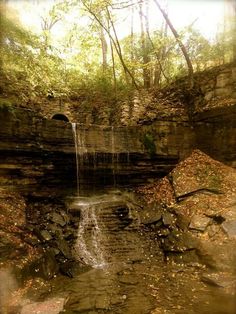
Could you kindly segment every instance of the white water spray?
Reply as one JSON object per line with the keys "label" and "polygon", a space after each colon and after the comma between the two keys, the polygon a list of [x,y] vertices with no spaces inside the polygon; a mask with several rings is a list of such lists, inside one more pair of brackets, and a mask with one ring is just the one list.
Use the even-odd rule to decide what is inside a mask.
{"label": "white water spray", "polygon": [[76,172],[77,188],[77,194],[79,195],[80,188],[79,175],[79,152],[77,136],[77,127],[76,123],[72,123],[72,128],[74,139],[75,148],[76,158]]}
{"label": "white water spray", "polygon": [[81,206],[81,213],[79,226],[76,244],[75,249],[76,256],[78,256],[85,264],[90,265],[96,268],[102,267],[106,264],[105,261],[102,242],[103,236],[101,228],[101,222],[98,221],[98,210],[92,203],[87,205]]}
{"label": "white water spray", "polygon": [[83,169],[85,161],[86,161],[87,157],[87,150],[85,142],[85,132],[84,130],[80,130],[78,133],[77,127],[78,129],[78,125],[76,123],[72,123],[72,128],[74,140],[76,157],[76,169],[77,189],[77,195],[80,195],[81,189],[81,173],[82,175],[81,169]]}

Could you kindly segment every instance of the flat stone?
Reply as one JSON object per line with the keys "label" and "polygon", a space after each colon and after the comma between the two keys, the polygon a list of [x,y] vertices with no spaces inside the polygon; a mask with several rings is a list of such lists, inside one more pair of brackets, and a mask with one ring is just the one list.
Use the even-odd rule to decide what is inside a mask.
{"label": "flat stone", "polygon": [[43,239],[43,240],[48,241],[50,241],[52,238],[51,234],[46,230],[42,230],[40,233],[40,234]]}
{"label": "flat stone", "polygon": [[66,225],[66,222],[63,217],[59,214],[54,212],[53,214],[52,212],[51,219],[53,222],[58,224],[63,227],[64,226]]}
{"label": "flat stone", "polygon": [[175,218],[169,213],[167,212],[163,214],[162,215],[162,220],[164,225],[167,226],[173,225],[174,221],[175,223]]}
{"label": "flat stone", "polygon": [[222,227],[225,232],[226,232],[229,237],[236,237],[236,220],[228,220],[230,221],[226,221],[222,223]]}
{"label": "flat stone", "polygon": [[217,161],[214,160],[199,150],[194,150],[190,156],[179,164],[169,175],[173,184],[174,191],[177,198],[189,196],[194,193],[204,191],[208,191],[214,195],[218,195],[222,190],[223,185],[222,184],[225,176],[229,175],[227,178],[231,176],[235,178],[236,174],[231,168],[225,166]]}
{"label": "flat stone", "polygon": [[52,251],[52,250],[45,252],[44,256],[30,265],[29,264],[29,268],[24,271],[26,271],[26,275],[32,274],[33,277],[39,277],[47,280],[52,279],[54,275],[58,273],[59,267],[55,257]]}
{"label": "flat stone", "polygon": [[200,231],[205,231],[206,228],[209,224],[211,220],[212,219],[204,216],[196,215],[194,215],[191,220],[189,227],[189,229],[192,229]]}
{"label": "flat stone", "polygon": [[70,249],[67,243],[64,239],[58,239],[57,243],[58,247],[58,248],[65,257],[70,259],[71,258],[71,254]]}
{"label": "flat stone", "polygon": [[235,286],[236,282],[236,277],[231,274],[232,273],[224,272],[217,272],[215,273],[206,273],[201,276],[201,280],[205,283],[210,284],[208,285],[224,288],[232,288]]}
{"label": "flat stone", "polygon": [[184,233],[176,231],[173,231],[164,239],[163,248],[164,251],[167,252],[185,252],[183,251],[195,249],[198,247],[198,243],[197,239],[194,238],[190,232],[186,232]]}
{"label": "flat stone", "polygon": [[155,223],[161,220],[162,216],[163,215],[159,212],[154,210],[148,210],[150,211],[145,211],[140,213],[140,223],[145,224],[150,224]]}

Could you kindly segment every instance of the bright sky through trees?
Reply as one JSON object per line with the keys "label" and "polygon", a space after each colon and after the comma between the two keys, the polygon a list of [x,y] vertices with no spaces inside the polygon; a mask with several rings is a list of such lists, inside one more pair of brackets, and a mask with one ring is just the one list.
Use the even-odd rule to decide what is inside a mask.
{"label": "bright sky through trees", "polygon": [[155,87],[159,89],[182,76],[189,75],[189,82],[192,82],[193,73],[230,62],[236,58],[235,21],[236,8],[234,8],[235,0],[34,0],[9,0],[1,2],[3,6],[2,23],[3,34],[2,57],[5,77],[4,88],[15,87],[14,94],[18,96],[20,89],[22,97],[21,101],[36,100],[46,95],[48,90],[53,90],[55,94],[65,97],[80,97],[82,93],[90,98],[92,90],[94,95],[103,95],[110,103],[110,98],[118,95],[126,95],[135,89]]}
{"label": "bright sky through trees", "polygon": [[[224,16],[224,0],[164,0],[160,1],[163,5],[168,2],[168,10],[169,16],[176,28],[180,29],[192,23],[194,23],[195,28],[200,30],[201,33],[208,39],[213,39],[220,24],[222,24]],[[49,10],[55,2],[54,0],[49,0],[27,1],[23,0],[19,1],[15,0],[10,0],[9,5],[15,9],[19,14],[20,20],[28,27],[36,32],[40,30],[41,16]],[[119,19],[117,25],[118,32],[120,38],[129,34],[129,26],[130,10],[122,10],[122,13],[117,12]],[[57,38],[65,32],[66,25],[69,21],[72,22],[79,23],[82,21],[77,17],[75,12],[72,12],[67,15],[66,23],[58,23],[52,31],[55,37]],[[151,29],[157,28],[161,24],[162,20],[160,13],[153,2],[154,1],[150,1],[150,17],[149,21]],[[138,13],[136,13],[134,24],[136,33],[140,31],[140,25]]]}

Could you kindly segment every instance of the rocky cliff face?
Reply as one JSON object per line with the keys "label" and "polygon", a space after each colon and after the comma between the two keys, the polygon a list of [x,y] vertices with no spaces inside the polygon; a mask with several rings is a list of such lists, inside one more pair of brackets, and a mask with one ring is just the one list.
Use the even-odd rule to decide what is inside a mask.
{"label": "rocky cliff face", "polygon": [[[214,158],[234,166],[236,155],[236,137],[235,126],[236,106],[224,107],[196,114],[194,123],[190,124],[184,116],[180,119],[168,116],[162,116],[150,125],[127,127],[93,126],[77,125],[77,139],[80,153],[84,155],[80,171],[81,183],[87,190],[94,186],[111,185],[115,182],[124,185],[135,184],[144,182],[149,178],[163,176],[171,170],[178,161],[189,155],[192,149],[199,148]],[[1,125],[0,129],[1,173],[1,186],[19,187],[26,191],[32,189],[39,191],[37,187],[40,186],[41,193],[49,189],[52,191],[62,189],[76,190],[76,168],[74,138],[71,124],[63,121],[49,120],[44,119],[27,110],[2,107],[0,113]]]}
{"label": "rocky cliff face", "polygon": [[[134,184],[143,182],[149,177],[162,175],[168,172],[178,161],[181,156],[189,152],[192,146],[192,140],[193,134],[187,123],[163,121],[152,128],[128,127],[86,126],[82,125],[76,125],[78,149],[83,164],[80,168],[81,182],[88,187],[93,185],[111,185],[115,182],[121,182],[126,185],[132,182]],[[30,111],[5,107],[0,110],[0,118],[2,122],[0,130],[1,141],[0,145],[1,157],[1,186],[17,186],[26,191],[31,189],[37,191],[39,185],[41,193],[49,189],[60,189],[76,187],[76,170],[74,137],[71,124],[63,121],[50,120],[42,119]]]}
{"label": "rocky cliff face", "polygon": [[198,113],[195,117],[195,122],[194,126],[196,137],[196,147],[207,153],[208,155],[233,167],[236,167],[236,105],[230,106],[221,108],[217,108],[209,110],[206,112]]}

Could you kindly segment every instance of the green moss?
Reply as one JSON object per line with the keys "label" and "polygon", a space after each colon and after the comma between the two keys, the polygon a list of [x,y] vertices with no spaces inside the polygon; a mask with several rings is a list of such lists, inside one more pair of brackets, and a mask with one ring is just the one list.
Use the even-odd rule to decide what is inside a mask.
{"label": "green moss", "polygon": [[0,110],[6,112],[10,112],[14,110],[13,106],[11,101],[7,99],[4,99],[0,98]]}
{"label": "green moss", "polygon": [[156,149],[155,140],[153,134],[149,133],[145,133],[147,134],[144,134],[143,139],[143,144],[145,148],[145,149],[151,157],[156,154]]}

